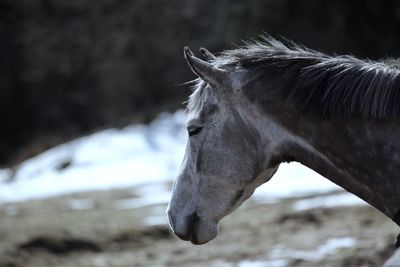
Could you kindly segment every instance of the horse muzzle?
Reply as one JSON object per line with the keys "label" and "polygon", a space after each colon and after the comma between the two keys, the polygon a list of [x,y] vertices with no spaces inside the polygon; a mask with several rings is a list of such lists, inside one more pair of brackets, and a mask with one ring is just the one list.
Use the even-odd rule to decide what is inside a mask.
{"label": "horse muzzle", "polygon": [[209,220],[199,217],[196,212],[184,215],[180,214],[174,214],[169,208],[167,212],[169,218],[170,226],[176,236],[185,241],[189,241],[193,244],[198,245],[204,244],[216,237],[218,233],[218,223],[211,220]]}

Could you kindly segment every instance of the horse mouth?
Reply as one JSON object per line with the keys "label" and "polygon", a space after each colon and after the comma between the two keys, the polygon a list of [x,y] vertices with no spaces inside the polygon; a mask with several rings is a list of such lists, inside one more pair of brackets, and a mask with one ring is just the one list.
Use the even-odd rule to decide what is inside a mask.
{"label": "horse mouth", "polygon": [[[195,245],[201,245],[206,243],[216,237],[218,231],[218,227],[216,223],[208,222],[202,219],[195,213],[193,213],[185,218],[183,225],[183,227],[177,227],[175,223],[170,223],[171,227],[174,232],[176,236],[185,241],[189,241]],[[174,219],[169,221],[175,221]]]}
{"label": "horse mouth", "polygon": [[197,245],[201,245],[206,243],[210,241],[210,240],[200,242],[199,239],[196,233],[189,233],[185,235],[179,234],[180,233],[175,233],[179,238],[185,241],[190,241],[192,244]]}
{"label": "horse mouth", "polygon": [[177,236],[181,239],[185,241],[189,241],[193,244],[198,245],[204,244],[206,242],[200,242],[198,236],[198,231],[199,227],[200,219],[196,213],[193,213],[193,214],[187,217],[186,222],[187,226],[186,227],[186,233],[182,234],[183,233],[176,233]]}

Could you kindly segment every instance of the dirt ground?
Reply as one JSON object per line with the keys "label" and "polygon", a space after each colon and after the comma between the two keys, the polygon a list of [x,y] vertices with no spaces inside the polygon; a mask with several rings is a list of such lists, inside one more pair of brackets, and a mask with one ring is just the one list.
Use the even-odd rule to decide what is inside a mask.
{"label": "dirt ground", "polygon": [[[179,240],[171,234],[166,223],[165,212],[166,204],[116,210],[114,202],[135,197],[134,189],[108,191],[76,194],[49,199],[0,206],[0,267],[42,267],[51,266],[74,267],[105,266],[109,267],[136,266],[228,266],[251,267],[260,266],[283,267],[303,267],[324,266],[328,267],[351,266],[381,266],[385,260],[392,252],[398,229],[393,222],[371,207],[367,206],[321,208],[299,211],[293,210],[293,204],[300,199],[293,198],[270,204],[262,204],[251,200],[221,222],[219,237],[207,244],[199,247]],[[93,205],[89,208],[83,205],[88,198]],[[348,244],[331,248],[335,242]]]}

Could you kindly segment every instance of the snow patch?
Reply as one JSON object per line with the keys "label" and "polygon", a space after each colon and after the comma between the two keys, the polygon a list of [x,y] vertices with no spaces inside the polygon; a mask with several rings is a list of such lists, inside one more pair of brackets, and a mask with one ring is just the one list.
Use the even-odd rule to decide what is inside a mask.
{"label": "snow patch", "polygon": [[364,201],[351,193],[345,192],[339,194],[324,196],[314,197],[309,199],[299,200],[293,204],[293,209],[297,211],[301,211],[310,209],[319,208],[326,208],[344,206],[358,206],[369,205]]}
{"label": "snow patch", "polygon": [[89,199],[69,199],[64,203],[68,206],[67,207],[73,210],[88,210],[93,208],[94,207],[94,203],[93,200]]}
{"label": "snow patch", "polygon": [[248,260],[242,261],[236,266],[241,267],[266,267],[264,266],[273,267],[283,267],[287,266],[287,261],[283,259],[275,259],[277,260],[258,261],[250,261]]}
{"label": "snow patch", "polygon": [[295,197],[301,197],[310,195],[330,192],[339,190],[343,191],[343,189],[312,170],[298,163],[283,163],[279,168],[276,174],[272,178],[272,179],[257,189],[254,194],[254,199],[259,202],[266,203],[271,203],[284,198]]}
{"label": "snow patch", "polygon": [[270,256],[271,258],[280,259],[302,259],[308,261],[317,261],[322,259],[327,256],[335,254],[339,250],[345,248],[352,247],[356,245],[356,240],[350,237],[343,237],[341,238],[333,238],[328,240],[323,244],[315,249],[309,251],[307,250],[297,250],[286,248],[282,246],[278,245],[271,251]]}
{"label": "snow patch", "polygon": [[144,224],[150,226],[162,225],[163,226],[168,225],[168,220],[167,216],[164,211],[164,215],[159,215],[149,216],[144,219]]}
{"label": "snow patch", "polygon": [[168,203],[171,195],[171,188],[164,183],[151,183],[153,184],[148,184],[137,187],[134,192],[138,195],[137,197],[115,201],[113,205],[115,209],[132,209],[137,208],[154,205],[164,204]]}

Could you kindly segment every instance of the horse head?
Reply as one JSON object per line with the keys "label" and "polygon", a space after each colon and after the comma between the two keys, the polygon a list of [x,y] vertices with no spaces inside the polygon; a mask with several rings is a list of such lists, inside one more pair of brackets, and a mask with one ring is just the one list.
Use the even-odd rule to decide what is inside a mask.
{"label": "horse head", "polygon": [[246,74],[243,70],[239,70],[218,64],[213,55],[205,49],[200,49],[205,60],[198,59],[189,49],[185,48],[184,55],[192,71],[199,77],[196,88],[189,100],[187,111],[188,115],[187,127],[188,137],[186,149],[180,172],[174,184],[172,195],[167,211],[171,227],[176,235],[182,239],[190,241],[194,244],[203,244],[216,237],[218,230],[218,222],[249,198],[257,187],[270,179],[277,170],[280,162],[275,160],[277,148],[283,137],[277,128],[271,123],[263,123],[257,122],[257,114],[247,98],[242,97],[243,78]]}

